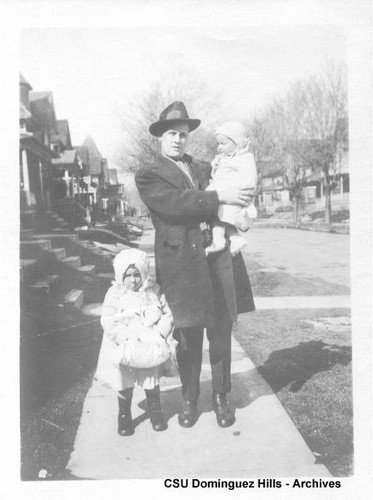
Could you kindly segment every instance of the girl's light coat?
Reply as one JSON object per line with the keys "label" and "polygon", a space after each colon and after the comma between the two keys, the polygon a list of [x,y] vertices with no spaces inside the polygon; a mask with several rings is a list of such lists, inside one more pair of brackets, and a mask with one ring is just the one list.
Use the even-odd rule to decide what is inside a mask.
{"label": "girl's light coat", "polygon": [[[171,312],[164,298],[160,293],[158,285],[148,283],[148,261],[145,253],[135,249],[122,251],[114,260],[115,281],[109,289],[105,297],[102,309],[101,323],[104,330],[96,373],[96,378],[107,384],[115,390],[120,391],[137,384],[146,389],[153,389],[159,382],[159,368],[140,369],[130,368],[119,363],[120,358],[118,346],[123,340],[123,336],[131,334],[131,329],[136,328],[139,318],[145,310],[156,309],[160,312],[161,318],[156,325],[166,338],[171,332],[173,324]],[[144,283],[138,292],[128,291],[123,285],[123,275],[130,265],[134,265],[140,272]]]}

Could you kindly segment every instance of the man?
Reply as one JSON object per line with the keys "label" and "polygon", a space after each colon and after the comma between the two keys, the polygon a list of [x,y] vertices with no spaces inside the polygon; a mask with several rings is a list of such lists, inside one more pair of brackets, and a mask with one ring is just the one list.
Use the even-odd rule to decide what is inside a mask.
{"label": "man", "polygon": [[211,168],[209,164],[195,162],[185,152],[189,134],[201,124],[199,119],[190,119],[183,102],[174,102],[161,113],[159,120],[150,126],[149,131],[154,136],[160,138],[162,156],[151,165],[140,169],[136,175],[136,182],[141,198],[148,208],[155,228],[155,260],[157,280],[165,294],[173,315],[175,326],[174,336],[178,342],[177,358],[182,386],[183,408],[177,420],[182,427],[192,427],[198,419],[197,403],[200,391],[200,377],[202,357],[203,332],[206,327],[207,333],[212,374],[213,405],[219,427],[228,427],[235,422],[234,412],[226,399],[226,395],[231,389],[230,373],[231,369],[231,337],[232,325],[238,312],[254,310],[251,288],[241,254],[235,256],[233,266],[229,248],[206,257],[203,228],[205,223],[217,215],[219,203],[247,205],[250,198],[246,191],[233,188],[222,188],[218,191],[204,191],[208,183]]}

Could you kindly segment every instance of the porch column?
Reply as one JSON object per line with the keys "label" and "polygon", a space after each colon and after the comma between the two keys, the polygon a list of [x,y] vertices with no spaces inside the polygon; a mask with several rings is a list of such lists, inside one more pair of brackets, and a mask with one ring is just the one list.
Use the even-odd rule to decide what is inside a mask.
{"label": "porch column", "polygon": [[44,203],[44,193],[43,174],[42,169],[43,167],[42,162],[39,158],[38,163],[39,172],[40,190],[40,194],[43,205]]}
{"label": "porch column", "polygon": [[23,183],[23,187],[24,191],[29,193],[30,191],[29,168],[28,170],[27,151],[23,149],[21,154],[22,160],[22,169]]}

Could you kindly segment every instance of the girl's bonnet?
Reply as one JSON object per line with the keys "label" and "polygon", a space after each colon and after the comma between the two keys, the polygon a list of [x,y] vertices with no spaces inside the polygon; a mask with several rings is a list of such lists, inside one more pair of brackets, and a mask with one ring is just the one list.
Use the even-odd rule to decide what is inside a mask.
{"label": "girl's bonnet", "polygon": [[119,252],[114,259],[113,264],[114,269],[115,273],[115,279],[114,283],[119,285],[123,285],[123,277],[129,267],[133,266],[138,269],[141,275],[142,281],[142,289],[146,288],[148,283],[149,271],[149,260],[146,252],[136,249],[127,249]]}

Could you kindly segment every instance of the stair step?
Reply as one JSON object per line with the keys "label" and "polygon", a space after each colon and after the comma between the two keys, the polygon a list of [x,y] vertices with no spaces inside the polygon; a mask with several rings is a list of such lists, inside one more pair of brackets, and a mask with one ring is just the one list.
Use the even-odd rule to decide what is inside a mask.
{"label": "stair step", "polygon": [[20,262],[20,280],[24,282],[27,278],[35,269],[34,269],[37,262],[37,260],[35,259],[21,259]]}
{"label": "stair step", "polygon": [[97,277],[104,279],[110,280],[114,280],[115,278],[115,274],[113,273],[99,273],[98,275],[97,273]]}
{"label": "stair step", "polygon": [[52,246],[50,240],[39,240],[30,238],[32,239],[21,241],[20,244],[20,257],[23,259],[32,259],[37,258],[41,256],[43,251],[47,251],[51,249]]}
{"label": "stair step", "polygon": [[39,290],[49,295],[54,287],[54,289],[60,284],[61,280],[60,276],[56,275],[50,275],[45,278],[29,285],[29,287],[35,290]]}
{"label": "stair step", "polygon": [[79,245],[80,245],[86,248],[89,248],[91,244],[89,240],[79,240]]}
{"label": "stair step", "polygon": [[52,253],[53,253],[55,257],[59,260],[61,260],[66,257],[66,249],[64,248],[52,248],[48,251]]}
{"label": "stair step", "polygon": [[70,256],[62,259],[61,262],[66,264],[74,268],[79,269],[81,266],[81,260],[79,256]]}
{"label": "stair step", "polygon": [[35,259],[21,259],[20,262],[20,266],[21,268],[25,268],[33,265],[36,264],[37,260]]}
{"label": "stair step", "polygon": [[79,268],[79,271],[85,274],[94,274],[96,271],[96,266],[94,265],[84,265]]}
{"label": "stair step", "polygon": [[81,309],[84,303],[84,294],[83,290],[74,289],[69,292],[68,292],[64,298],[64,302],[78,309]]}
{"label": "stair step", "polygon": [[90,304],[85,304],[82,308],[82,312],[87,315],[94,316],[101,316],[102,307],[102,303],[88,303]]}
{"label": "stair step", "polygon": [[41,248],[45,250],[49,250],[51,248],[51,244],[50,240],[44,239],[29,239],[31,240],[21,241],[21,247],[25,248],[25,249],[29,248],[33,248],[40,249]]}
{"label": "stair step", "polygon": [[[32,237],[37,238],[43,238],[48,239],[59,238],[62,236],[65,238],[67,238],[74,242],[79,242],[79,239],[77,234],[71,233],[55,234],[57,233],[49,233],[45,234],[41,234],[35,235]],[[61,232],[59,230],[55,229],[55,231]]]}
{"label": "stair step", "polygon": [[33,230],[31,229],[21,229],[20,232],[20,238],[22,239],[20,240],[29,238],[33,236]]}

